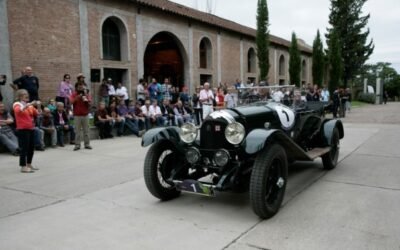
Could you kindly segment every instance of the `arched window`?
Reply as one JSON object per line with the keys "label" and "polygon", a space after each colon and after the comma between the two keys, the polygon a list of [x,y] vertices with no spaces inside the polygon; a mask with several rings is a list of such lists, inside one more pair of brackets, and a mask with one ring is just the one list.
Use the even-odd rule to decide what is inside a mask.
{"label": "arched window", "polygon": [[279,74],[280,76],[284,76],[285,74],[285,58],[282,54],[279,59]]}
{"label": "arched window", "polygon": [[210,40],[207,38],[203,38],[200,43],[199,49],[199,53],[200,61],[199,59],[200,68],[211,68],[212,64],[212,48]]}
{"label": "arched window", "polygon": [[110,18],[109,18],[103,23],[102,30],[102,37],[103,55],[103,59],[110,60],[121,60],[121,40],[120,31],[117,24]]}
{"label": "arched window", "polygon": [[247,60],[248,58],[248,73],[255,73],[256,71],[256,54],[254,49],[252,48],[251,47],[248,51]]}
{"label": "arched window", "polygon": [[302,62],[302,79],[306,79],[307,77],[307,67],[306,62],[304,59]]}

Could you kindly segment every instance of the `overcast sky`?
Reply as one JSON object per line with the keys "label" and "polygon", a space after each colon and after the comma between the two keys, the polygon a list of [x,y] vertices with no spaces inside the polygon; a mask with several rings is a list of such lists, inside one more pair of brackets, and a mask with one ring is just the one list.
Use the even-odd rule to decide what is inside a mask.
{"label": "overcast sky", "polygon": [[[326,31],[326,27],[328,27],[328,21],[330,2],[329,0],[267,0],[269,12],[270,30],[271,34],[281,37],[290,41],[292,31],[296,32],[297,37],[302,39],[311,46],[316,34],[318,28],[322,36]],[[400,74],[400,0],[368,0],[363,9],[364,14],[370,13],[371,16],[368,23],[370,30],[370,39],[372,38],[376,48],[370,58],[369,63],[373,63],[381,61],[393,63],[391,64]],[[256,18],[257,0],[172,0],[172,1],[205,11],[207,7],[207,2],[213,2],[213,14],[253,28],[256,28]]]}

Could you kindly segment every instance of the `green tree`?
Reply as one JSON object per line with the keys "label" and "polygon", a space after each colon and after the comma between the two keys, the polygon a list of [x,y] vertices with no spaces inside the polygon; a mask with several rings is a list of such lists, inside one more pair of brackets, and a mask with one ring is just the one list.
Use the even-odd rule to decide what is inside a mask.
{"label": "green tree", "polygon": [[330,68],[329,75],[330,75],[329,88],[330,93],[334,93],[333,92],[337,87],[341,85],[341,80],[343,72],[343,60],[341,54],[341,49],[338,36],[335,32],[333,32],[330,39],[328,47],[329,55],[329,70]]}
{"label": "green tree", "polygon": [[341,54],[343,59],[343,74],[342,76],[344,85],[347,87],[348,82],[354,79],[354,78],[359,72],[361,68],[369,58],[369,56],[373,53],[374,47],[373,41],[367,42],[367,39],[369,35],[369,29],[366,28],[370,14],[362,16],[362,8],[367,0],[331,0],[331,4],[329,20],[331,27],[327,29],[327,33],[326,36],[328,45],[332,37],[333,32],[336,32],[338,37],[341,50]]}
{"label": "green tree", "polygon": [[270,65],[269,62],[269,32],[268,27],[269,23],[268,14],[268,9],[266,0],[258,0],[257,15],[257,28],[256,37],[257,51],[258,63],[260,75],[260,80],[268,80],[268,73]]}
{"label": "green tree", "polygon": [[384,90],[386,90],[391,98],[396,96],[400,96],[400,76],[395,69],[391,67],[391,63],[385,62],[379,62],[375,64],[367,64],[363,66],[360,75],[360,81],[358,82],[359,86],[358,86],[361,90],[363,87],[363,79],[368,79],[368,84],[374,86],[376,82],[377,77],[381,78],[383,82],[384,86]]}
{"label": "green tree", "polygon": [[320,33],[318,29],[316,37],[314,40],[313,45],[312,66],[312,73],[314,84],[316,84],[319,86],[321,86],[324,80],[325,59],[324,51],[323,50],[323,44],[320,37]]}
{"label": "green tree", "polygon": [[289,60],[289,69],[290,83],[300,87],[301,79],[300,81],[301,67],[301,61],[300,52],[298,48],[297,39],[296,35],[293,31],[292,35],[291,44],[289,51],[290,55]]}

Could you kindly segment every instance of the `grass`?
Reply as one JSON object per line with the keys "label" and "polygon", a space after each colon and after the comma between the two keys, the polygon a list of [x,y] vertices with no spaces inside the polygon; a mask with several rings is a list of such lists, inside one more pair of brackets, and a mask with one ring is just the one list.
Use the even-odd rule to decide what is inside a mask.
{"label": "grass", "polygon": [[351,104],[352,108],[362,107],[370,104],[367,103],[358,101],[352,101]]}

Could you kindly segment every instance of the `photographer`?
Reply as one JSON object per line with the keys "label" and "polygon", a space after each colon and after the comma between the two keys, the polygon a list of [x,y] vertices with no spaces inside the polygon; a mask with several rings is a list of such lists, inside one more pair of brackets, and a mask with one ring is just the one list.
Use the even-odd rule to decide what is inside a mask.
{"label": "photographer", "polygon": [[[83,130],[84,142],[84,147],[87,149],[93,149],[90,145],[89,132],[89,120],[88,116],[91,103],[91,97],[85,89],[85,85],[83,81],[78,81],[76,84],[76,89],[74,93],[70,97],[70,101],[72,105],[76,131],[75,146],[74,151],[79,150],[81,146],[81,130]],[[78,79],[83,78],[82,74],[78,75]]]}
{"label": "photographer", "polygon": [[[0,86],[2,85],[4,86],[5,84],[7,79],[6,75],[0,75]],[[3,100],[3,95],[2,97],[1,88],[0,91],[0,102],[4,101]]]}

